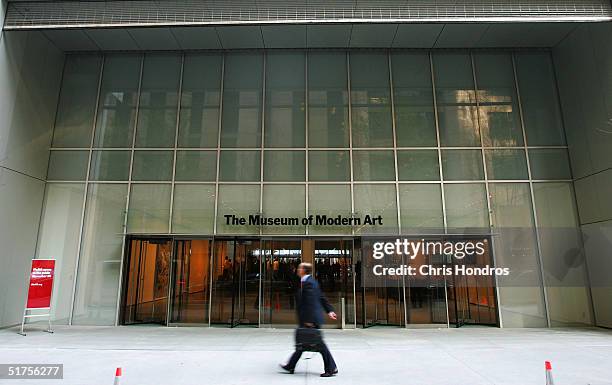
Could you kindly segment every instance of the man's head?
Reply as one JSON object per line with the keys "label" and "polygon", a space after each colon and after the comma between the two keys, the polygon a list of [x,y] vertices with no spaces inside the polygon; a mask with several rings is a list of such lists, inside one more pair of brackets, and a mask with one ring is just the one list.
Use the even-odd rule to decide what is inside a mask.
{"label": "man's head", "polygon": [[300,278],[306,275],[308,275],[312,274],[312,264],[308,263],[302,263],[298,266],[297,273]]}

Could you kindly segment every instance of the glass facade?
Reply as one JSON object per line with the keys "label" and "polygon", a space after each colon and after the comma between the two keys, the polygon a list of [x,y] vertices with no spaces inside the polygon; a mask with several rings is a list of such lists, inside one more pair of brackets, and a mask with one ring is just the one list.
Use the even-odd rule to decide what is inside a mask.
{"label": "glass facade", "polygon": [[[520,226],[536,234],[534,217],[544,193],[563,185],[571,189],[571,176],[549,53],[522,51],[398,51],[364,50],[335,51],[281,50],[277,51],[231,51],[224,53],[127,53],[71,55],[67,57],[50,158],[45,216],[72,216],[74,212],[58,212],[56,205],[78,200],[78,191],[85,189],[81,228],[73,224],[68,228],[80,241],[77,259],[64,261],[78,271],[73,310],[73,323],[114,323],[123,241],[126,234],[220,236],[245,235],[340,236],[490,233],[515,224],[504,210],[520,205]],[[266,216],[346,215],[381,214],[384,225],[359,227],[343,226],[227,226],[224,214],[246,216],[259,213]],[[528,307],[529,321],[519,320],[515,324],[540,325],[543,319],[541,296],[529,294],[529,304],[508,302],[508,313]],[[495,242],[494,257],[503,254],[510,261],[516,250],[503,241]],[[524,263],[539,266],[538,245],[536,241]],[[54,232],[40,232],[43,245]]]}

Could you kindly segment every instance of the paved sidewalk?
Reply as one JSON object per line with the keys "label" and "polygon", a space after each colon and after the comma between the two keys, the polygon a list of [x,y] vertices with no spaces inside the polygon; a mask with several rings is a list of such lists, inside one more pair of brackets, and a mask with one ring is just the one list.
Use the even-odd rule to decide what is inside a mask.
{"label": "paved sidewalk", "polygon": [[292,350],[293,331],[284,329],[215,328],[133,326],[129,327],[58,327],[54,335],[31,329],[26,337],[15,334],[16,329],[0,329],[0,363],[64,363],[64,380],[0,380],[0,384],[65,385],[113,385],[115,367],[121,366],[124,371],[121,385],[202,385],[243,384],[247,385],[301,384],[359,384],[471,385],[490,384],[545,385],[544,360],[551,360],[556,385],[593,385],[612,384],[612,332],[600,329],[500,329],[492,328],[420,329],[379,328],[325,331],[326,340],[339,366],[339,377],[321,379],[322,361],[319,355],[301,360],[294,375],[280,374],[277,364],[287,359]]}

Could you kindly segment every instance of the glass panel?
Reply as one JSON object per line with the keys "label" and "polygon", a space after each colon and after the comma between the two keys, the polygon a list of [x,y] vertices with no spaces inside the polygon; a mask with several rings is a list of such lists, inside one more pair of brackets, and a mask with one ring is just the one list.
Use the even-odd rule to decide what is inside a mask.
{"label": "glass panel", "polygon": [[269,53],[266,58],[266,82],[265,147],[305,147],[305,57],[303,52],[292,52],[290,53]]}
{"label": "glass panel", "polygon": [[565,139],[553,65],[549,53],[517,53],[516,58],[517,75],[521,99],[523,116],[527,140],[527,144],[531,146],[548,145],[565,145]]}
{"label": "glass panel", "polygon": [[255,151],[221,151],[220,160],[220,166],[219,181],[260,181],[261,176],[260,171],[261,166],[260,161],[261,152],[259,150]]}
{"label": "glass panel", "polygon": [[171,184],[133,184],[131,188],[128,216],[127,233],[168,233],[170,209]]}
{"label": "glass panel", "polygon": [[104,66],[94,142],[96,147],[132,147],[136,105],[137,103],[141,63],[141,55],[111,54],[105,56]]}
{"label": "glass panel", "polygon": [[263,217],[293,218],[297,218],[298,225],[263,226],[263,234],[305,234],[305,227],[300,223],[305,214],[305,185],[264,185],[263,194]]}
{"label": "glass panel", "polygon": [[398,147],[425,146],[437,146],[435,126],[435,117],[433,105],[433,99],[429,55],[425,53],[392,53],[391,58],[392,64],[397,142]]}
{"label": "glass panel", "polygon": [[68,324],[70,313],[74,276],[75,265],[78,253],[78,235],[81,228],[81,219],[85,189],[85,184],[72,184],[64,183],[58,184],[48,183],[46,187],[44,210],[40,227],[37,258],[43,259],[50,258],[56,259],[56,266],[52,310],[52,318],[56,324]]}
{"label": "glass panel", "polygon": [[397,150],[398,164],[398,174],[399,180],[423,181],[436,180],[440,180],[438,152],[437,150]]}
{"label": "glass panel", "polygon": [[444,180],[448,180],[452,181],[457,180],[480,180],[484,179],[484,174],[482,160],[482,154],[480,150],[442,150],[442,163]]}
{"label": "glass panel", "polygon": [[214,218],[215,186],[211,185],[187,184],[176,184],[174,190],[173,210],[172,219],[172,233],[213,234]]}
{"label": "glass panel", "polygon": [[353,154],[354,180],[359,181],[386,181],[395,180],[395,176],[394,155],[393,151],[363,151],[354,151]]}
{"label": "glass panel", "polygon": [[136,147],[174,147],[176,128],[176,117],[178,105],[178,91],[180,80],[181,57],[177,54],[146,54],[144,60],[136,142]]}
{"label": "glass panel", "polygon": [[177,323],[197,323],[202,324],[208,322],[208,318],[210,294],[210,272],[212,257],[212,240],[181,240],[176,242],[176,256],[173,261],[174,283],[170,322]]}
{"label": "glass panel", "polygon": [[497,234],[494,244],[495,248],[496,264],[510,269],[512,275],[498,278],[499,286],[499,299],[501,314],[505,326],[514,327],[546,327],[546,322],[539,265],[537,254],[537,248],[529,183],[492,183],[489,187],[493,225]]}
{"label": "glass panel", "polygon": [[[339,214],[343,217],[351,217],[351,206],[350,185],[335,185],[327,184],[325,185],[309,185],[309,215],[325,215],[329,218],[336,218]],[[351,234],[351,226],[318,226],[314,225],[309,227],[310,234]]]}
{"label": "glass panel", "polygon": [[57,110],[56,120],[53,135],[52,147],[89,147],[91,142],[92,127],[95,113],[101,62],[101,57],[97,55],[68,55],[65,62],[60,95]]}
{"label": "glass panel", "polygon": [[348,132],[348,96],[346,52],[310,52],[308,56],[308,96],[309,100],[308,113],[309,118],[308,141],[310,147],[348,147],[349,143]]}
{"label": "glass panel", "polygon": [[488,232],[489,224],[486,189],[484,184],[444,184],[445,202],[447,221],[447,225],[450,233],[475,232]]}
{"label": "glass panel", "polygon": [[132,180],[137,181],[168,181],[172,179],[173,156],[174,156],[173,151],[134,151],[134,161],[132,173]]}
{"label": "glass panel", "polygon": [[533,188],[535,204],[537,215],[537,229],[540,239],[540,247],[548,297],[548,307],[551,321],[554,326],[560,326],[576,324],[592,324],[591,318],[585,257],[582,243],[573,190],[571,183],[534,183]]}
{"label": "glass panel", "polygon": [[466,54],[451,53],[435,53],[433,57],[433,65],[434,71],[441,146],[480,146],[480,136],[472,69],[470,56]]}
{"label": "glass panel", "polygon": [[129,178],[129,168],[131,155],[131,151],[93,151],[89,179],[96,181],[127,181]]}
{"label": "glass panel", "polygon": [[218,209],[217,220],[217,233],[222,234],[259,234],[259,227],[247,225],[243,226],[229,225],[224,215],[234,215],[238,217],[243,217],[248,220],[249,215],[256,215],[260,210],[260,185],[219,185]]}
{"label": "glass panel", "polygon": [[511,180],[528,179],[527,160],[526,162],[525,150],[511,150],[500,149],[496,150],[485,150],[485,157],[487,164],[487,175],[489,179],[496,180]]}
{"label": "glass panel", "polygon": [[125,325],[138,324],[166,324],[168,307],[169,278],[172,249],[172,241],[168,239],[150,239],[131,239],[128,246],[129,254],[125,260],[126,280],[127,285],[123,290],[124,296],[122,317],[121,324]]}
{"label": "glass panel", "polygon": [[363,219],[366,215],[370,215],[373,219],[380,215],[382,218],[382,225],[365,225],[359,226],[355,229],[356,234],[398,234],[398,228],[397,217],[396,194],[395,185],[389,184],[359,184],[354,186],[354,195],[356,216]]}
{"label": "glass panel", "polygon": [[216,151],[177,151],[176,160],[175,181],[215,181],[216,177],[216,161],[217,155]]}
{"label": "glass panel", "polygon": [[529,151],[532,179],[542,179],[559,180],[572,179],[568,154],[566,149],[533,149]]}
{"label": "glass panel", "polygon": [[305,151],[265,151],[264,158],[264,181],[305,181]]}
{"label": "glass panel", "polygon": [[402,234],[407,235],[417,233],[442,233],[444,226],[440,184],[399,184],[399,191]]}
{"label": "glass panel", "polygon": [[261,53],[232,53],[225,56],[225,64],[222,122],[221,147],[261,147],[261,109],[263,60]]}
{"label": "glass panel", "polygon": [[221,81],[222,55],[200,54],[186,54],[184,60],[178,144],[179,147],[217,147],[219,123],[220,87]]}
{"label": "glass panel", "polygon": [[50,180],[76,181],[85,180],[86,178],[89,153],[88,151],[51,151],[49,163],[47,179]]}
{"label": "glass panel", "polygon": [[392,147],[393,141],[390,102],[389,77],[389,69],[387,55],[383,53],[359,53],[350,53],[351,83],[352,125],[353,147]]}
{"label": "glass panel", "polygon": [[309,171],[309,181],[350,181],[350,156],[348,151],[308,151]]}
{"label": "glass panel", "polygon": [[127,191],[127,184],[90,184],[88,188],[85,217],[80,258],[73,318],[73,323],[77,325],[114,325],[116,316],[120,267],[122,254],[122,248]]}
{"label": "glass panel", "polygon": [[523,142],[515,90],[514,75],[511,55],[504,53],[496,54],[474,54],[475,69],[478,88],[479,116],[480,127],[484,146],[522,146]]}

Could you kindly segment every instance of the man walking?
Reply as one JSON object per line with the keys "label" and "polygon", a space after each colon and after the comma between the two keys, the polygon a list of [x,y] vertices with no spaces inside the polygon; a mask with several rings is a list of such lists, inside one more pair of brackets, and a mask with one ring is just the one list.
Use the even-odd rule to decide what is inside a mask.
{"label": "man walking", "polygon": [[[298,266],[297,273],[300,278],[300,286],[296,295],[299,325],[299,327],[306,328],[320,328],[324,322],[323,312],[325,311],[331,320],[336,320],[337,316],[332,307],[322,293],[318,283],[312,276],[312,264],[308,263],[302,263]],[[324,364],[324,372],[319,376],[324,377],[331,377],[338,373],[336,364],[329,350],[323,341],[320,352],[322,356]],[[288,363],[280,366],[289,373],[293,374],[295,367],[303,352],[300,348],[296,348]]]}

